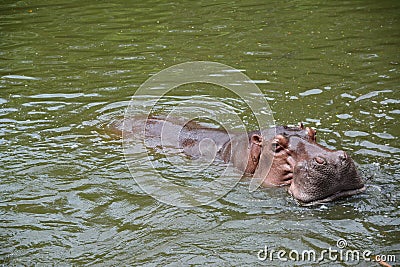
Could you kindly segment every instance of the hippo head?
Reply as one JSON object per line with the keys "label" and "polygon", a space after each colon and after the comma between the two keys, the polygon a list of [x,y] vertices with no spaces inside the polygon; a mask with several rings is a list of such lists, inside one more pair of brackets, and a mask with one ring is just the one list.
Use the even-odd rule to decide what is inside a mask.
{"label": "hippo head", "polygon": [[311,205],[331,201],[335,199],[360,193],[364,191],[365,187],[363,181],[358,172],[354,162],[344,151],[336,151],[330,150],[315,143],[306,142],[302,139],[293,136],[290,141],[291,150],[294,158],[296,159],[293,174],[293,178],[288,189],[289,193],[297,200],[306,205]]}
{"label": "hippo head", "polygon": [[288,190],[291,195],[303,205],[311,205],[331,201],[338,198],[352,195],[363,192],[365,189],[363,181],[358,172],[354,162],[344,151],[336,151],[328,149],[320,145],[315,142],[315,131],[310,135],[304,135],[296,133],[292,133],[288,135],[284,132],[280,132],[273,138],[268,140],[264,139],[262,140],[256,135],[252,136],[252,141],[255,143],[259,142],[261,149],[258,165],[254,173],[254,186],[250,185],[255,189],[257,185],[268,186],[277,186],[288,185]]}

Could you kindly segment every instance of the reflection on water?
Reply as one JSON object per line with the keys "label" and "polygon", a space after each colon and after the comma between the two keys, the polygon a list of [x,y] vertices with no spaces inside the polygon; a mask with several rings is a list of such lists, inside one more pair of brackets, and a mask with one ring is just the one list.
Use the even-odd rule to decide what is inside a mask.
{"label": "reflection on water", "polygon": [[[1,43],[0,94],[1,208],[0,263],[6,265],[80,265],[84,264],[113,265],[121,263],[129,265],[258,265],[257,252],[266,245],[275,249],[311,249],[320,250],[335,246],[339,237],[347,240],[349,249],[371,250],[374,254],[395,254],[399,259],[400,153],[397,140],[400,132],[397,122],[399,114],[399,4],[395,1],[376,2],[372,1],[335,3],[301,2],[272,2],[267,5],[257,1],[230,3],[201,1],[194,3],[139,2],[135,1],[102,3],[53,1],[40,4],[21,1],[5,1],[0,11]],[[226,196],[208,205],[191,209],[181,209],[160,203],[145,194],[132,178],[124,162],[120,138],[104,129],[112,120],[122,116],[132,94],[148,77],[171,65],[194,60],[207,60],[220,62],[242,70],[255,81],[268,99],[278,124],[296,124],[300,121],[318,130],[318,140],[328,148],[347,150],[359,165],[367,181],[367,193],[313,208],[300,207],[283,189],[263,189],[250,193],[246,181],[241,182]],[[173,94],[159,109],[168,111],[178,101],[185,101],[202,93],[220,99],[212,108],[228,112],[236,111],[250,129],[257,127],[249,111],[234,97],[205,84],[198,84],[199,88]],[[347,264],[325,260],[318,264],[327,266]],[[135,175],[145,178],[146,170],[138,170]],[[173,175],[173,170],[164,169],[166,175]],[[279,265],[278,261],[264,264]],[[298,265],[310,266],[309,261]]]}

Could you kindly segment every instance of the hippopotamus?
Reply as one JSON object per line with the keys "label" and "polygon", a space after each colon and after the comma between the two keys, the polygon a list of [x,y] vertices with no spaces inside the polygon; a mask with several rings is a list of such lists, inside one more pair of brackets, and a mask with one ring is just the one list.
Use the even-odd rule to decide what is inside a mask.
{"label": "hippopotamus", "polygon": [[259,180],[259,185],[264,187],[279,186],[286,186],[289,192],[300,204],[309,205],[331,201],[335,199],[360,193],[365,190],[364,182],[356,168],[354,161],[343,151],[330,150],[317,143],[315,130],[302,124],[296,127],[278,126],[263,130],[258,130],[247,133],[239,133],[229,132],[225,129],[209,127],[192,120],[173,119],[153,116],[148,118],[134,118],[114,121],[110,127],[117,132],[133,133],[145,128],[145,136],[146,146],[155,147],[162,145],[179,147],[186,155],[196,158],[204,156],[219,159],[234,166],[245,175]]}

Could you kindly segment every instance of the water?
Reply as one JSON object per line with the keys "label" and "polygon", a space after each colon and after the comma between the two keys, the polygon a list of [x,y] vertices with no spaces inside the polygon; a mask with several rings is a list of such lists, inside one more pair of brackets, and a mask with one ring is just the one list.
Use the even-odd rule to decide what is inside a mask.
{"label": "water", "polygon": [[[298,250],[313,249],[319,252],[330,247],[335,248],[339,237],[348,241],[347,249],[372,251],[372,255],[395,255],[398,264],[400,256],[400,211],[399,125],[400,4],[396,1],[353,1],[347,2],[283,1],[252,1],[230,3],[201,1],[195,3],[114,1],[103,2],[47,1],[37,4],[27,1],[3,1],[0,8],[0,101],[1,203],[0,262],[4,265],[144,265],[149,266],[210,265],[214,266],[265,265],[280,266],[282,261],[260,261],[256,254],[267,245],[271,249]],[[295,124],[300,121],[318,130],[318,141],[330,148],[348,150],[367,179],[367,193],[325,205],[311,208],[300,207],[283,189],[265,189],[250,193],[247,181],[241,182],[222,198],[207,205],[191,209],[181,209],[158,202],[144,193],[131,177],[123,158],[121,140],[105,130],[106,125],[115,118],[122,116],[130,98],[138,87],[153,74],[175,64],[197,60],[215,61],[240,69],[255,81],[267,98],[278,124]],[[194,95],[211,95],[221,100],[217,107],[240,110],[240,115],[250,129],[256,127],[249,112],[233,97],[211,86],[203,84],[186,91],[171,93],[172,99]],[[365,262],[330,261],[326,259],[316,265],[333,266],[359,265],[365,267]],[[295,263],[301,266],[312,265],[308,261]],[[144,169],[136,175],[146,175]],[[163,108],[169,109],[167,100]]]}

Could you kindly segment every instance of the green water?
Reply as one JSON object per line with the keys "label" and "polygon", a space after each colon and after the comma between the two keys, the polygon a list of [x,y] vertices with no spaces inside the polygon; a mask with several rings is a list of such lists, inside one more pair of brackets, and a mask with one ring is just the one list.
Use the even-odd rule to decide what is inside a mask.
{"label": "green water", "polygon": [[[274,250],[334,249],[339,238],[347,239],[349,249],[370,250],[373,254],[395,255],[398,266],[400,258],[400,148],[398,144],[400,107],[400,1],[248,1],[227,3],[220,1],[172,2],[106,1],[3,1],[0,5],[0,226],[0,264],[7,266],[120,265],[143,266],[254,266],[258,265],[347,266],[345,261],[300,262],[260,261],[256,254],[266,245]],[[263,189],[250,194],[247,181],[241,182],[222,198],[210,204],[192,209],[181,209],[158,202],[143,192],[129,173],[123,158],[121,141],[103,129],[112,120],[123,115],[131,97],[140,85],[152,75],[172,65],[195,60],[219,62],[239,69],[254,80],[267,98],[278,124],[296,124],[300,121],[318,130],[318,141],[330,148],[348,150],[367,179],[367,193],[313,208],[300,207],[283,189]],[[250,116],[231,96],[226,96],[214,87],[203,84],[184,95],[188,98],[199,93],[213,96],[241,111],[242,118]],[[356,266],[379,266],[361,261]],[[257,127],[249,118],[248,129]],[[136,175],[146,175],[146,170],[139,170]]]}

